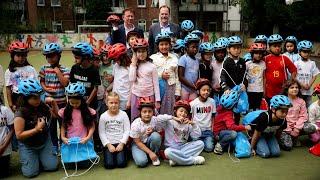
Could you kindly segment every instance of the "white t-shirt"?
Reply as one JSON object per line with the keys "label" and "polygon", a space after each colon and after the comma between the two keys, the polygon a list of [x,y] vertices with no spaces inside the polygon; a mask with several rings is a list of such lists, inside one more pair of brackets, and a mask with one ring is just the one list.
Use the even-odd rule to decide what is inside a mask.
{"label": "white t-shirt", "polygon": [[[297,75],[296,79],[297,79],[299,83],[307,84],[308,83],[309,85],[310,80],[315,76],[318,74],[319,74],[319,70],[316,65],[314,61],[308,60],[306,61],[302,60],[300,61],[296,61],[295,64],[297,68]],[[304,95],[312,95],[312,88],[311,88],[308,90],[301,89],[301,94]]]}
{"label": "white t-shirt", "polygon": [[120,96],[120,100],[122,101],[124,100],[128,100],[130,93],[131,87],[131,83],[129,80],[129,67],[125,68],[125,67],[120,66],[116,63],[113,68],[113,73],[112,73],[114,78],[113,85],[113,92],[115,92]]}
{"label": "white t-shirt", "polygon": [[[2,144],[3,143],[5,138],[9,132],[9,128],[6,126],[12,125],[13,123],[14,115],[10,108],[4,107],[6,106],[1,105],[0,118],[0,144]],[[3,156],[10,155],[12,151],[11,143],[10,143],[7,148],[2,155]]]}
{"label": "white t-shirt", "polygon": [[247,61],[246,64],[247,73],[246,77],[248,81],[248,85],[247,90],[249,92],[263,92],[264,90],[263,84],[264,72],[266,68],[265,62],[264,61],[260,61],[257,63],[251,62],[253,61]]}
{"label": "white t-shirt", "polygon": [[213,69],[213,73],[212,76],[213,74],[212,80],[213,88],[217,88],[220,87],[220,75],[222,67],[222,63],[223,65],[222,61],[221,63],[216,61],[217,60],[213,60],[211,64]]}
{"label": "white t-shirt", "polygon": [[318,103],[318,101],[314,102],[310,105],[308,109],[309,121],[312,123],[320,123],[320,107]]}
{"label": "white t-shirt", "polygon": [[206,102],[203,102],[199,100],[199,97],[190,102],[191,110],[192,117],[193,121],[197,123],[201,130],[202,131],[208,130],[212,130],[212,122],[213,114],[217,112],[216,111],[215,100],[211,98],[208,98]]}
{"label": "white t-shirt", "polygon": [[36,79],[38,78],[38,74],[37,72],[32,66],[28,65],[29,66],[17,67],[15,72],[10,72],[9,69],[6,70],[5,75],[5,85],[8,86],[12,86],[11,88],[12,92],[17,93],[18,93],[18,83],[22,80],[29,79],[27,78],[32,78]]}
{"label": "white t-shirt", "polygon": [[99,135],[103,146],[105,146],[110,143],[111,144],[117,144],[121,143],[126,144],[127,141],[129,137],[130,127],[130,123],[129,119],[127,115],[124,111],[120,110],[119,109],[119,113],[115,116],[111,116],[108,111],[104,112],[101,116],[99,122]]}

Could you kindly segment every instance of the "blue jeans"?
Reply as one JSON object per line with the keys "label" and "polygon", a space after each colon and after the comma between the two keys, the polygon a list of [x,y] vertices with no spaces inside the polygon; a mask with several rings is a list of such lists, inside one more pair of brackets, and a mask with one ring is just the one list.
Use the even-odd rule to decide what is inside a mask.
{"label": "blue jeans", "polygon": [[39,146],[37,147],[31,147],[19,141],[19,148],[20,160],[22,167],[21,167],[23,175],[27,177],[33,177],[38,175],[39,173],[39,163],[41,162],[42,166],[45,171],[52,171],[57,170],[58,160],[57,156],[53,154],[52,149],[52,143],[49,135],[44,145]]}
{"label": "blue jeans", "polygon": [[232,142],[236,139],[237,135],[237,132],[232,130],[223,130],[219,132],[219,142],[223,149],[227,147],[229,145],[227,144],[234,143]]}
{"label": "blue jeans", "polygon": [[212,152],[214,148],[214,136],[212,131],[210,130],[204,130],[206,131],[202,131],[201,134],[200,138],[199,139],[204,142],[204,151],[207,152]]}
{"label": "blue jeans", "polygon": [[[124,145],[123,150],[120,152],[116,152],[112,153],[106,148],[104,152],[104,165],[106,169],[112,169],[117,167],[121,168],[126,167],[127,163],[126,152],[126,145]],[[113,144],[114,147],[116,147],[119,145],[117,144]]]}
{"label": "blue jeans", "polygon": [[[146,167],[148,163],[148,154],[142,150],[134,143],[132,145],[132,155],[136,165],[139,167]],[[156,153],[159,151],[161,144],[161,137],[159,133],[155,132],[154,132],[148,137],[146,145],[152,151]]]}
{"label": "blue jeans", "polygon": [[280,148],[276,138],[274,134],[270,135],[262,134],[257,143],[256,153],[260,156],[264,158],[272,157],[276,157],[280,156]]}
{"label": "blue jeans", "polygon": [[104,99],[100,99],[102,100],[97,100],[97,106],[96,110],[97,116],[97,120],[99,120],[99,118],[101,115],[102,114],[107,110],[107,107],[105,102]]}

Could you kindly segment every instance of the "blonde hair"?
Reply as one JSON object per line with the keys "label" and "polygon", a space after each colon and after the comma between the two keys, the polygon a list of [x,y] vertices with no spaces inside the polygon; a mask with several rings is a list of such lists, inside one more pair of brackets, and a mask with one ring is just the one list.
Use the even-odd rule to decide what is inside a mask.
{"label": "blonde hair", "polygon": [[108,92],[110,93],[106,92],[105,96],[106,94],[106,99],[107,101],[108,97],[115,97],[113,98],[117,97],[120,101],[120,96],[115,92]]}

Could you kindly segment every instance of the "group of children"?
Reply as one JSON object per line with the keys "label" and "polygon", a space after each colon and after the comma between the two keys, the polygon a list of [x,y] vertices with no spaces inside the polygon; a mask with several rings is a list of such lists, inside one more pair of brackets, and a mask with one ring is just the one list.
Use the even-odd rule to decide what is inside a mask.
{"label": "group of children", "polygon": [[[103,151],[105,168],[109,169],[126,167],[130,150],[135,164],[139,167],[146,167],[150,161],[156,166],[160,165],[159,155],[168,160],[170,165],[203,165],[206,159],[201,155],[202,151],[220,154],[234,143],[238,132],[247,131],[250,138],[252,153],[264,157],[280,156],[280,147],[288,151],[298,143],[297,136],[308,133],[315,144],[320,142],[320,100],[311,104],[312,93],[320,98],[320,84],[312,92],[312,86],[319,72],[314,62],[309,59],[312,48],[311,41],[298,41],[292,35],[285,39],[285,53],[281,54],[282,36],[275,34],[270,36],[258,35],[249,50],[250,55],[247,61],[240,57],[243,41],[237,36],[219,39],[214,44],[202,42],[203,32],[188,27],[184,32],[184,39],[175,39],[170,36],[170,32],[162,32],[156,37],[155,42],[159,51],[152,55],[148,55],[148,42],[133,31],[127,34],[127,46],[123,44],[105,45],[100,49],[93,48],[87,43],[78,43],[72,47],[75,63],[70,70],[59,63],[62,51],[61,47],[55,43],[46,44],[42,52],[49,64],[42,66],[39,73],[27,62],[28,49],[24,42],[13,42],[9,47],[11,58],[9,66],[5,73],[5,83],[9,108],[1,100],[0,143],[0,164],[1,176],[8,172],[10,160],[11,146],[19,150],[22,173],[27,177],[34,177],[40,173],[40,163],[43,170],[53,171],[58,168],[59,143],[69,144],[69,138],[80,137],[80,143],[85,144],[89,141],[94,141],[96,151]],[[238,104],[240,92],[247,92],[250,111],[258,110],[264,97],[269,105],[269,110],[259,115],[249,125],[240,125],[241,114],[234,113],[233,108]],[[60,139],[57,134],[58,123],[60,127]],[[240,91],[234,89],[239,84]],[[191,22],[183,22],[182,25],[187,25]],[[79,162],[85,164],[89,162]]]}

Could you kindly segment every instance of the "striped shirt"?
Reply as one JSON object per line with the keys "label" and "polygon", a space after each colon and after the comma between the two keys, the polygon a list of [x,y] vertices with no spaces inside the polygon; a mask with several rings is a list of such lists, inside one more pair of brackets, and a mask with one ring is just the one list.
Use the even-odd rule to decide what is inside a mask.
{"label": "striped shirt", "polygon": [[[52,97],[56,100],[57,104],[62,104],[66,103],[65,90],[63,85],[61,84],[59,79],[57,75],[51,66],[49,64],[47,65],[42,66],[39,73],[40,81],[45,83],[45,85],[47,88],[51,88],[55,90],[54,93],[47,92],[45,93],[46,97]],[[70,70],[67,68],[63,66],[60,66],[60,70],[62,73],[64,77],[69,79]]]}

